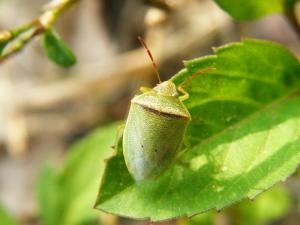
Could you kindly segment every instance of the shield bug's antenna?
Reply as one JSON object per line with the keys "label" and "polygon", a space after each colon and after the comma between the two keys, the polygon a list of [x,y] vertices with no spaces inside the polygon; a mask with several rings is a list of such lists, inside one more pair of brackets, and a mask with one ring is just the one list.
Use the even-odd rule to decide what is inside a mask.
{"label": "shield bug's antenna", "polygon": [[185,85],[185,84],[196,77],[205,73],[210,72],[216,70],[216,68],[208,68],[203,70],[202,70],[195,73],[185,79],[180,85],[181,86]]}
{"label": "shield bug's antenna", "polygon": [[153,56],[151,52],[147,46],[145,42],[142,38],[143,37],[138,36],[138,38],[143,47],[146,49],[149,56],[152,62],[152,66],[155,72],[159,82],[160,83],[162,82],[159,74],[157,65],[154,60]]}
{"label": "shield bug's antenna", "polygon": [[206,69],[205,69],[201,71],[199,71],[186,78],[183,82],[178,85],[178,91],[180,91],[183,95],[178,98],[182,101],[188,100],[187,99],[189,98],[189,94],[183,87],[185,84],[194,78],[198,76],[211,71],[216,70],[216,68],[208,68]]}

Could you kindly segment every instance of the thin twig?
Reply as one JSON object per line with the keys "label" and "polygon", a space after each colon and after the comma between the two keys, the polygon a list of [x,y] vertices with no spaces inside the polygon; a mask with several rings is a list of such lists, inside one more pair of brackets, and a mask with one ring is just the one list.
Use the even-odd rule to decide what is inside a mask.
{"label": "thin twig", "polygon": [[[51,28],[56,21],[60,14],[68,8],[73,4],[80,0],[56,0],[45,6],[44,12],[37,18],[30,22],[25,24],[18,28],[11,30],[5,30],[0,32],[0,46],[4,44],[8,43],[8,46],[0,56],[0,64],[7,59],[20,51],[32,40],[37,36],[43,33],[48,29]],[[11,44],[8,42],[12,42]]]}

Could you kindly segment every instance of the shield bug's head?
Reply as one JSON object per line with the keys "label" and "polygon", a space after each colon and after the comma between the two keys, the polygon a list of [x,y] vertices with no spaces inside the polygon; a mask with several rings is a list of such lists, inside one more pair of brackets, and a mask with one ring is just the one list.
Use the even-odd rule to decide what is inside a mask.
{"label": "shield bug's head", "polygon": [[159,94],[165,96],[171,96],[175,97],[178,96],[178,92],[177,92],[175,84],[171,81],[165,81],[161,83],[159,83],[156,87],[152,88]]}

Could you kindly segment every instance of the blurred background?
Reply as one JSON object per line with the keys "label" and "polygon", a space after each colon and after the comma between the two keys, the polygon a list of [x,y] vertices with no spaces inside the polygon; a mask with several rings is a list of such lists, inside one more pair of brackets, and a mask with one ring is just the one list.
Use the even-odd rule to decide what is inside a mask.
{"label": "blurred background", "polygon": [[[140,86],[147,86],[151,87],[157,83],[150,61],[137,39],[138,34],[143,36],[154,55],[163,79],[167,79],[184,67],[181,61],[213,53],[211,47],[239,40],[244,37],[260,38],[280,42],[300,58],[300,41],[282,15],[274,15],[252,22],[235,22],[211,0],[81,0],[61,16],[56,25],[57,31],[77,56],[77,64],[69,69],[63,69],[49,61],[44,54],[38,38],[17,55],[1,64],[0,69],[0,225],[16,224],[13,220],[23,225],[87,225],[100,224],[115,225],[119,224],[130,225],[149,224],[149,221],[136,221],[102,213],[91,209],[96,196],[99,179],[97,160],[89,161],[83,158],[74,162],[74,158],[83,156],[84,146],[89,144],[96,148],[93,144],[98,134],[94,129],[125,119],[131,97],[137,93]],[[300,225],[300,171],[283,183],[252,201],[248,200],[220,212],[210,212],[188,219],[180,219],[161,224],[197,225],[262,225],[266,224],[287,225]],[[15,28],[39,16],[43,7],[49,1],[43,0],[0,0],[0,30]],[[68,192],[72,193],[60,208],[43,203],[45,198],[55,192],[63,195]],[[80,188],[85,184],[76,177],[79,172],[81,176],[94,180],[89,188]],[[96,166],[92,173],[87,168],[93,169],[93,162]],[[88,211],[80,216],[77,212]],[[49,215],[55,217],[52,222]],[[78,143],[85,136],[89,137]],[[111,128],[113,136],[115,129]]]}

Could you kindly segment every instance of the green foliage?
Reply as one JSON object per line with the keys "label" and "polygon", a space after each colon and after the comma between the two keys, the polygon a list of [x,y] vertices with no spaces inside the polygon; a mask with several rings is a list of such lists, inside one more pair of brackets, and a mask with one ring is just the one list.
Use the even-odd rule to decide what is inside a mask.
{"label": "green foliage", "polygon": [[116,156],[108,161],[102,181],[99,196],[97,200],[97,208],[108,212],[135,218],[150,218],[154,221],[168,219],[181,216],[189,216],[212,209],[221,209],[245,198],[253,198],[276,183],[287,178],[297,167],[300,161],[300,137],[299,133],[300,115],[300,98],[298,93],[300,81],[300,65],[298,61],[287,49],[271,42],[255,40],[246,40],[215,49],[215,55],[192,60],[185,62],[185,68],[172,78],[177,85],[196,72],[213,66],[216,71],[199,76],[188,83],[184,88],[190,93],[190,97],[185,103],[192,116],[192,121],[188,128],[185,143],[189,143],[189,147],[182,152],[177,161],[165,174],[158,179],[137,183],[133,180],[128,172],[123,158],[121,146]]}
{"label": "green foliage", "polygon": [[246,201],[244,201],[233,208],[228,210],[229,215],[232,215],[233,219],[236,215],[239,219],[236,223],[236,225],[263,225],[279,219],[287,214],[291,206],[291,199],[288,192],[281,186],[277,186],[257,197],[254,201],[250,203]]}
{"label": "green foliage", "polygon": [[[268,224],[273,221],[277,220],[283,217],[288,211],[291,205],[291,199],[287,191],[281,186],[276,186],[269,191],[268,191],[257,197],[254,201],[250,202],[246,200],[240,203],[221,212],[221,216],[230,218],[231,220],[230,224],[235,225],[261,225]],[[189,220],[183,220],[180,225],[213,225],[216,218],[219,214],[215,212],[211,211],[210,212],[198,215]]]}
{"label": "green foliage", "polygon": [[38,183],[37,192],[37,196],[39,204],[40,216],[42,221],[47,225],[52,225],[57,224],[57,220],[59,219],[59,213],[60,213],[58,209],[59,205],[59,187],[56,180],[55,173],[54,169],[48,166],[46,166],[42,169]]}
{"label": "green foliage", "polygon": [[4,207],[0,205],[0,224],[3,225],[18,225],[17,221],[5,210],[7,209],[4,209]]}
{"label": "green foliage", "polygon": [[255,19],[271,14],[284,12],[286,7],[288,8],[292,5],[293,5],[296,0],[246,0],[248,1],[242,0],[215,0],[215,1],[223,10],[227,11],[230,15],[236,19],[241,20],[251,20]]}
{"label": "green foliage", "polygon": [[70,153],[67,157],[65,165],[60,172],[54,171],[51,167],[46,167],[41,174],[38,185],[37,192],[40,209],[40,215],[45,225],[66,225],[89,224],[99,218],[99,212],[93,209],[94,199],[96,198],[99,181],[98,177],[104,169],[104,160],[112,154],[111,145],[113,144],[117,127],[116,123],[111,125],[97,130],[71,148]]}
{"label": "green foliage", "polygon": [[43,38],[43,43],[45,51],[49,59],[50,59],[54,62],[64,67],[69,67],[75,64],[76,62],[76,58],[72,51],[71,50],[60,38],[57,33],[56,34],[53,30],[49,30],[44,33]]}

